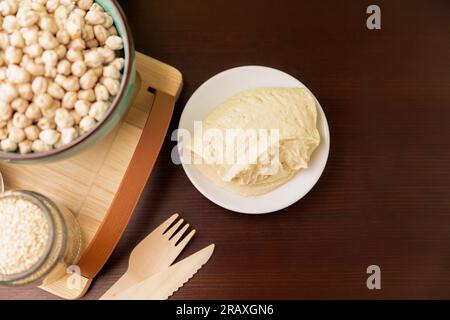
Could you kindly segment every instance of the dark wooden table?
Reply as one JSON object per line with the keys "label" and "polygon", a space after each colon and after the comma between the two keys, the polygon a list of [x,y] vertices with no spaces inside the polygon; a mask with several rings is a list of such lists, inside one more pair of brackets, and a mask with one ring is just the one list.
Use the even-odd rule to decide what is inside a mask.
{"label": "dark wooden table", "polygon": [[[87,299],[97,299],[125,270],[130,249],[171,213],[180,212],[199,232],[182,256],[189,254],[212,242],[218,246],[213,258],[193,279],[174,295],[173,299],[245,299],[450,298],[450,1],[375,1],[382,9],[382,30],[370,31],[366,28],[366,9],[373,1],[227,0],[122,0],[134,33],[138,50],[175,66],[183,72],[186,83],[170,129],[175,129],[186,101],[199,85],[213,75],[228,68],[249,64],[266,65],[284,70],[303,81],[318,97],[327,115],[331,129],[332,145],[328,166],[318,185],[301,201],[279,213],[260,216],[251,216],[232,213],[209,202],[191,184],[180,166],[173,165],[169,156],[174,143],[168,138],[135,215],[118,247],[87,295]],[[0,289],[0,298],[23,299],[49,299],[53,296],[36,289]],[[373,264],[381,266],[382,291],[369,291],[366,287],[366,268]]]}

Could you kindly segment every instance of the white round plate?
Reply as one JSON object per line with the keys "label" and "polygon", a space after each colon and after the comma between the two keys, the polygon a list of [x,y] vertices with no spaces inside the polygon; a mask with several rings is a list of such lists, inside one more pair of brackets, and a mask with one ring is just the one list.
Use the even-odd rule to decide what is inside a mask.
{"label": "white round plate", "polygon": [[[310,191],[319,179],[322,174],[328,159],[330,144],[330,137],[328,124],[324,113],[318,101],[318,127],[321,137],[321,144],[314,152],[309,164],[309,168],[301,170],[293,179],[271,192],[257,197],[245,197],[234,194],[216,185],[202,174],[193,164],[182,164],[188,177],[196,188],[208,199],[221,207],[237,212],[251,214],[261,214],[273,212],[283,209],[298,201]],[[198,88],[187,103],[180,119],[179,128],[189,130],[192,134],[194,130],[194,121],[201,121],[217,106],[228,98],[242,91],[264,87],[305,87],[299,80],[279,70],[260,66],[246,66],[227,70],[211,78]]]}

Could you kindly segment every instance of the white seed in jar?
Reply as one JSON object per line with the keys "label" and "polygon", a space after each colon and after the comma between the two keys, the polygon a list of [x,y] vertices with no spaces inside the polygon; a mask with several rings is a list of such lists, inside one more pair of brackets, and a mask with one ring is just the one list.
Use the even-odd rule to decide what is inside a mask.
{"label": "white seed in jar", "polygon": [[41,109],[41,110],[43,117],[51,119],[54,121],[55,113],[58,108],[59,107],[55,106],[52,104],[53,105],[47,108]]}
{"label": "white seed in jar", "polygon": [[26,135],[27,140],[34,141],[38,139],[39,138],[40,130],[37,126],[33,125],[32,125],[25,128],[24,131]]}
{"label": "white seed in jar", "polygon": [[13,116],[12,121],[13,126],[19,128],[23,129],[27,127],[32,124],[32,123],[31,119],[27,118],[25,114],[17,113],[16,112]]}
{"label": "white seed in jar", "polygon": [[78,138],[78,133],[75,128],[71,127],[73,128],[65,128],[61,130],[61,141],[60,141],[62,145],[66,145],[74,141]]}
{"label": "white seed in jar", "polygon": [[81,119],[79,126],[82,132],[85,133],[90,130],[94,127],[96,123],[95,119],[89,116],[86,116]]}
{"label": "white seed in jar", "polygon": [[32,105],[29,105],[25,112],[25,116],[33,121],[35,121],[39,120],[42,116],[41,109],[34,104],[30,104]]}
{"label": "white seed in jar", "polygon": [[109,92],[105,86],[101,84],[97,84],[95,87],[95,96],[98,101],[108,101],[110,97]]}
{"label": "white seed in jar", "polygon": [[71,69],[72,74],[80,78],[81,77],[85,74],[87,70],[87,66],[86,65],[83,61],[80,60],[73,63]]}
{"label": "white seed in jar", "polygon": [[89,25],[85,25],[83,28],[82,33],[82,38],[87,42],[91,40],[94,40],[95,38],[94,30],[93,26]]}
{"label": "white seed in jar", "polygon": [[43,117],[44,118],[39,119],[38,123],[37,124],[38,128],[42,130],[51,129],[52,129],[56,128],[56,124],[53,119],[51,119]]}
{"label": "white seed in jar", "polygon": [[20,154],[27,154],[32,152],[32,142],[28,140],[24,140],[26,141],[23,141],[18,144]]}
{"label": "white seed in jar", "polygon": [[73,109],[77,100],[78,100],[78,96],[76,92],[67,92],[64,96],[62,102],[62,107],[68,109]]}
{"label": "white seed in jar", "polygon": [[47,129],[42,131],[41,131],[39,136],[40,140],[47,144],[52,146],[57,143],[60,138],[60,133],[57,131],[53,129]]}
{"label": "white seed in jar", "polygon": [[90,40],[86,41],[86,47],[90,49],[93,49],[98,47],[99,45],[98,41],[95,39]]}
{"label": "white seed in jar", "polygon": [[37,95],[46,93],[48,86],[48,82],[46,78],[42,77],[36,77],[31,84],[33,93]]}
{"label": "white seed in jar", "polygon": [[98,121],[100,121],[104,116],[106,112],[109,108],[110,104],[108,102],[102,101],[98,101],[92,105],[89,112],[89,116],[93,118]]}
{"label": "white seed in jar", "polygon": [[29,105],[29,103],[28,101],[20,97],[15,99],[11,102],[11,108],[15,111],[21,113],[25,113]]}
{"label": "white seed in jar", "polygon": [[0,4],[0,13],[4,16],[16,14],[16,13],[18,9],[18,2],[15,0],[10,0],[6,1],[2,1]]}
{"label": "white seed in jar", "polygon": [[7,139],[8,135],[8,129],[5,127],[1,128],[0,129],[0,140]]}
{"label": "white seed in jar", "polygon": [[3,101],[0,101],[0,119],[6,121],[10,120],[12,116],[13,112],[13,110],[10,105],[10,104]]}
{"label": "white seed in jar", "polygon": [[47,152],[52,150],[52,146],[45,143],[41,140],[38,139],[38,140],[33,141],[32,146],[32,148],[33,152],[37,153],[42,152]]}
{"label": "white seed in jar", "polygon": [[106,41],[106,46],[113,50],[119,50],[123,49],[123,41],[121,37],[114,35],[113,35],[109,37],[108,38]]}
{"label": "white seed in jar", "polygon": [[77,112],[75,110],[72,110],[71,109],[70,114],[72,117],[74,121],[74,124],[77,125],[80,123],[82,116]]}
{"label": "white seed in jar", "polygon": [[59,0],[48,0],[46,3],[46,8],[49,13],[53,13],[58,8],[59,4]]}
{"label": "white seed in jar", "polygon": [[74,121],[68,110],[63,108],[60,108],[56,110],[55,115],[55,122],[58,128],[60,129],[69,128],[73,126],[74,125]]}
{"label": "white seed in jar", "polygon": [[4,84],[0,84],[0,101],[2,101],[8,103],[9,103],[18,96],[18,92],[16,88],[11,84],[7,83],[2,83]]}
{"label": "white seed in jar", "polygon": [[13,142],[18,143],[19,143],[24,140],[25,140],[26,136],[24,130],[20,128],[15,127],[11,127],[13,128],[8,129],[8,139]]}
{"label": "white seed in jar", "polygon": [[83,28],[85,22],[82,15],[77,12],[72,12],[68,18],[65,23],[65,28],[73,40],[81,37]]}
{"label": "white seed in jar", "polygon": [[14,142],[9,139],[3,139],[1,142],[1,149],[6,152],[13,152],[17,150],[17,143]]}
{"label": "white seed in jar", "polygon": [[36,27],[33,27],[29,28],[23,28],[21,29],[21,33],[23,37],[25,39],[25,43],[28,47],[29,46],[33,44],[38,44],[38,40],[39,38],[38,34],[38,30]]}
{"label": "white seed in jar", "polygon": [[89,10],[91,11],[95,11],[103,13],[104,11],[104,10],[99,4],[94,2],[90,8]]}
{"label": "white seed in jar", "polygon": [[88,71],[80,78],[80,85],[83,90],[93,89],[98,80],[98,77],[92,69]]}
{"label": "white seed in jar", "polygon": [[65,6],[61,5],[59,5],[55,11],[54,13],[55,21],[60,29],[64,29],[65,27],[65,22],[67,21],[68,17],[68,10]]}
{"label": "white seed in jar", "polygon": [[108,15],[105,15],[105,22],[103,24],[104,27],[108,29],[112,27],[114,23],[114,21],[112,17]]}
{"label": "white seed in jar", "polygon": [[91,105],[91,103],[85,100],[80,100],[75,103],[75,110],[79,115],[84,116],[88,115]]}
{"label": "white seed in jar", "polygon": [[52,105],[53,101],[53,99],[49,94],[45,93],[41,93],[41,94],[36,95],[33,100],[34,104],[36,104],[39,108],[43,109],[48,108]]}

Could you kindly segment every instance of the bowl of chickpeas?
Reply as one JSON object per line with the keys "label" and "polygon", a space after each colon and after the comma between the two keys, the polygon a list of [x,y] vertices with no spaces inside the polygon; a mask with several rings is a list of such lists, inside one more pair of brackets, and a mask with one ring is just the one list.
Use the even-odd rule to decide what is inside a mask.
{"label": "bowl of chickpeas", "polygon": [[4,0],[0,2],[0,160],[18,163],[37,163],[61,159],[75,154],[107,135],[121,120],[132,100],[136,81],[135,52],[131,33],[124,14],[116,0]]}

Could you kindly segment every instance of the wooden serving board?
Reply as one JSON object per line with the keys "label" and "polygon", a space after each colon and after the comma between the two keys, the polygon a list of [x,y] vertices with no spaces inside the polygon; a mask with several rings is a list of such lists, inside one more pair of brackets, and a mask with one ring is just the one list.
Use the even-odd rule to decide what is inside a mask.
{"label": "wooden serving board", "polygon": [[7,189],[32,190],[43,194],[69,208],[77,216],[82,229],[83,243],[83,253],[78,264],[82,276],[76,281],[78,285],[73,288],[67,284],[74,281],[71,274],[53,283],[40,286],[44,290],[67,299],[77,299],[85,294],[94,278],[111,254],[126,226],[154,165],[168,128],[175,103],[182,86],[182,77],[179,71],[145,55],[137,53],[137,66],[138,76],[134,100],[122,122],[102,141],[92,146],[82,153],[69,159],[47,164],[35,165],[0,164],[0,169],[3,175]]}

